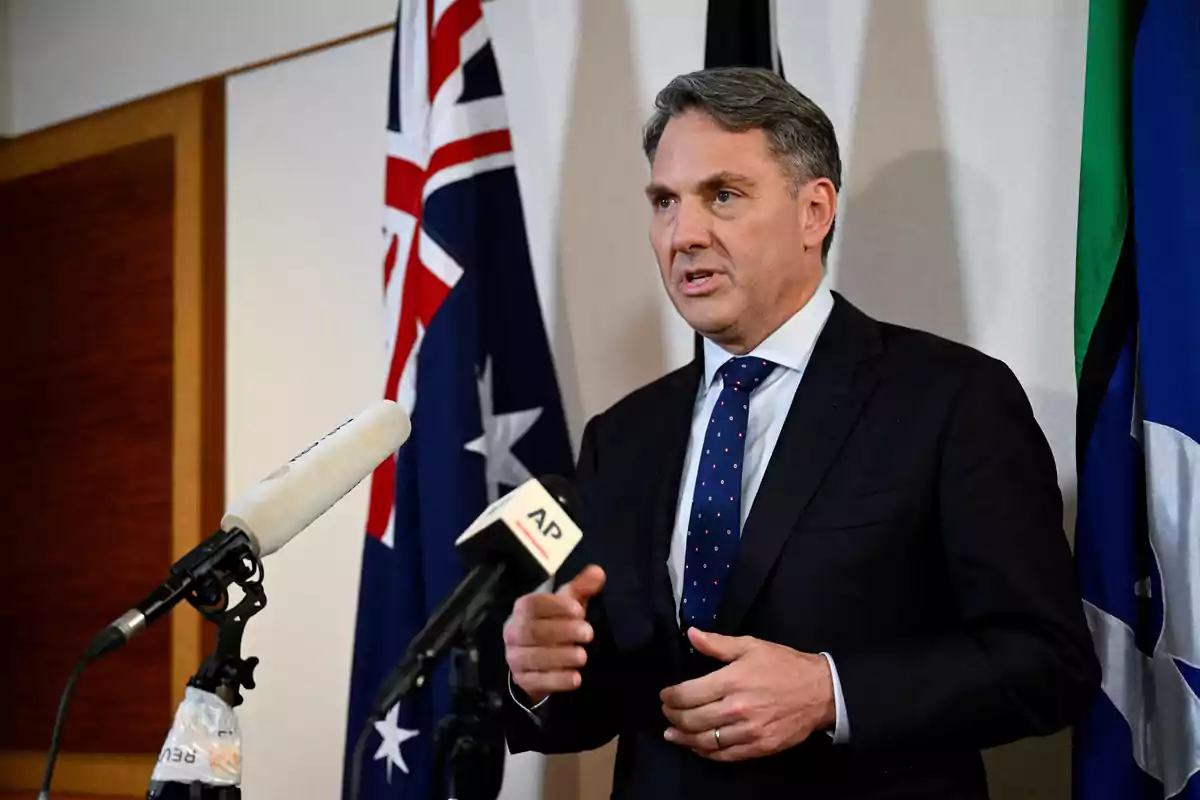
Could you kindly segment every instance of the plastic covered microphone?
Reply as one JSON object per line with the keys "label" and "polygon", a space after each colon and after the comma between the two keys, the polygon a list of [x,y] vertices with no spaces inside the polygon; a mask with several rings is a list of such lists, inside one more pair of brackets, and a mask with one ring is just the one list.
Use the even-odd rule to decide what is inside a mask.
{"label": "plastic covered microphone", "polygon": [[121,646],[185,598],[200,607],[218,602],[249,554],[258,560],[279,550],[349,492],[404,443],[412,430],[408,416],[394,401],[384,400],[344,423],[302,451],[234,501],[227,510],[218,530],[172,566],[169,577],[143,600],[96,635],[88,654],[94,659]]}

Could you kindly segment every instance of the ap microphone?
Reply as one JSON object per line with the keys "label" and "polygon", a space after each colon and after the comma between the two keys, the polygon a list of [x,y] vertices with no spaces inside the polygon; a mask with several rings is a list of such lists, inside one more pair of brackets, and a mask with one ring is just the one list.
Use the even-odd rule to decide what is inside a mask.
{"label": "ap microphone", "polygon": [[447,596],[408,646],[404,658],[383,683],[373,706],[373,719],[380,719],[414,687],[421,684],[430,670],[461,634],[476,629],[493,603],[508,602],[532,590],[554,575],[582,538],[582,532],[567,513],[575,506],[573,490],[567,480],[548,476],[540,481],[533,478],[487,508],[456,541],[455,546],[469,572],[451,593]]}
{"label": "ap microphone", "polygon": [[395,402],[385,399],[333,430],[266,477],[230,505],[217,531],[172,566],[168,578],[139,604],[122,615],[97,635],[88,651],[94,659],[121,646],[185,598],[202,608],[219,603],[231,581],[245,575],[247,555],[259,560],[279,550],[350,491],[406,441],[412,429],[408,416]]}

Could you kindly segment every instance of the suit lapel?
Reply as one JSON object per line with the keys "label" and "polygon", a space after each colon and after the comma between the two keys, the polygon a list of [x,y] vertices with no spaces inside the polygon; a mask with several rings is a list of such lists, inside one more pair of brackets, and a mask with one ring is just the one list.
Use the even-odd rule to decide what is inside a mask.
{"label": "suit lapel", "polygon": [[871,357],[882,350],[876,323],[835,293],[835,305],[809,361],[743,529],[740,552],[718,611],[716,631],[735,634],[800,517],[853,427],[866,400],[878,380],[877,363]]}
{"label": "suit lapel", "polygon": [[656,617],[677,623],[674,596],[667,567],[686,452],[699,385],[703,371],[702,357],[698,357],[686,367],[673,374],[668,384],[663,416],[653,421],[656,434],[647,438],[651,444],[646,473],[655,488],[652,499],[651,527],[646,538],[647,551],[639,561],[642,568],[644,585],[650,588]]}

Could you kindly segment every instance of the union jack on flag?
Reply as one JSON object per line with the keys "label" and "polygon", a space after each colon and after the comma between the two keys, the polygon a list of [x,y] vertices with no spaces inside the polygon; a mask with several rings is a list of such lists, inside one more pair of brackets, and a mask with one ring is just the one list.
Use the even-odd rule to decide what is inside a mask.
{"label": "union jack on flag", "polygon": [[[479,0],[403,0],[398,9],[391,63],[385,196],[384,302],[389,363],[384,396],[397,401],[413,418],[412,437],[372,477],[359,595],[349,703],[345,773],[348,777],[353,747],[383,678],[400,660],[410,640],[464,574],[453,547],[454,540],[490,502],[533,476],[572,473],[572,454],[531,265],[501,82]],[[451,711],[447,664],[441,664],[432,681],[378,722],[364,754],[361,798],[428,798],[432,781],[434,726]]]}

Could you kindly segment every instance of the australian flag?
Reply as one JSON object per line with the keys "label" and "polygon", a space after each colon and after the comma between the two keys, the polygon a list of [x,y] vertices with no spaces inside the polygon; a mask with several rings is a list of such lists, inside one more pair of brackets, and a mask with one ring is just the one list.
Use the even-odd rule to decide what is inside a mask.
{"label": "australian flag", "polygon": [[[479,0],[402,0],[397,14],[391,63],[385,198],[384,298],[390,363],[384,391],[411,415],[414,431],[403,447],[372,476],[350,688],[345,774],[349,776],[354,745],[385,675],[399,662],[410,640],[465,573],[452,544],[489,502],[529,479],[545,474],[571,475],[572,454],[530,259],[501,82]],[[434,730],[450,710],[448,664],[441,664],[432,681],[377,723],[363,753],[361,798],[429,798],[433,780]],[[480,646],[503,647],[498,637]]]}

